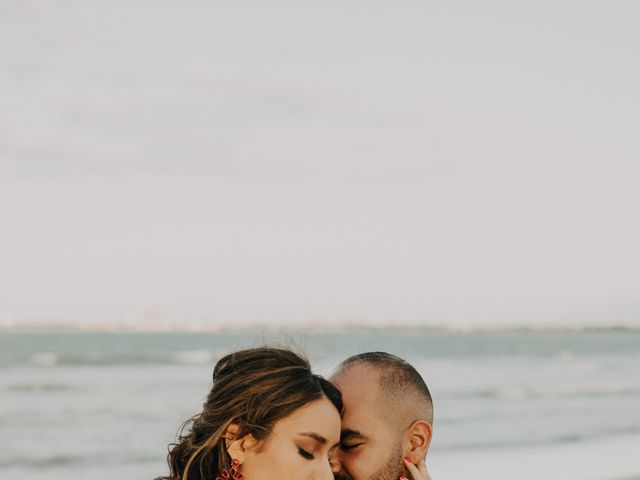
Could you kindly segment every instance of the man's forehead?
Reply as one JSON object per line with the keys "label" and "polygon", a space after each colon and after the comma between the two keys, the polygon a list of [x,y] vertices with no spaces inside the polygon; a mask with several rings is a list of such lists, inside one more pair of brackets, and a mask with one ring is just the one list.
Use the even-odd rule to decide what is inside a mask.
{"label": "man's forehead", "polygon": [[331,380],[341,391],[344,396],[350,397],[356,394],[360,395],[366,393],[373,397],[378,393],[380,382],[380,377],[381,373],[378,369],[368,365],[352,365],[337,372],[332,376]]}
{"label": "man's forehead", "polygon": [[380,409],[380,404],[378,400],[379,388],[379,378],[380,374],[378,370],[365,365],[357,365],[336,373],[330,380],[341,390],[344,405],[343,422],[343,427],[364,432],[366,426],[378,423],[384,414]]}

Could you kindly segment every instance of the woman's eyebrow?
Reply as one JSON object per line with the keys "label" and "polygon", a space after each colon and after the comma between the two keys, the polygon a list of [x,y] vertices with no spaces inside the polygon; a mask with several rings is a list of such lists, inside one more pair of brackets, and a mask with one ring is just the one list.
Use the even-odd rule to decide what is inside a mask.
{"label": "woman's eyebrow", "polygon": [[304,433],[299,433],[299,435],[309,437],[314,439],[319,442],[319,443],[324,444],[327,442],[326,438],[325,438],[318,434],[313,432],[302,432]]}

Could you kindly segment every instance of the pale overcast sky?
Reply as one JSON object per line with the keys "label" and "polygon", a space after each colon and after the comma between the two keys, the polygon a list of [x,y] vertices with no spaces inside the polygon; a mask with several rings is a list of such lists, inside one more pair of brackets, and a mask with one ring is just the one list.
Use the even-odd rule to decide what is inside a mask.
{"label": "pale overcast sky", "polygon": [[0,324],[37,322],[204,321],[218,324],[338,322],[356,320],[372,324],[640,324],[639,173],[640,3],[632,1],[482,2],[310,2],[150,1],[126,2],[14,0],[0,3]]}

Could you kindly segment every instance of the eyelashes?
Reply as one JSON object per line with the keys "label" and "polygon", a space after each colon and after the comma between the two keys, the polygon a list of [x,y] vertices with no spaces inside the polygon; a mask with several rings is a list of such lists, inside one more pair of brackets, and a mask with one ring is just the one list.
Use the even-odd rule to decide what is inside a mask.
{"label": "eyelashes", "polygon": [[298,447],[298,453],[304,458],[308,460],[310,460],[314,459],[314,455],[311,453],[305,450],[300,447]]}
{"label": "eyelashes", "polygon": [[346,445],[341,444],[339,448],[344,451],[347,451],[355,448],[361,445],[362,444]]}

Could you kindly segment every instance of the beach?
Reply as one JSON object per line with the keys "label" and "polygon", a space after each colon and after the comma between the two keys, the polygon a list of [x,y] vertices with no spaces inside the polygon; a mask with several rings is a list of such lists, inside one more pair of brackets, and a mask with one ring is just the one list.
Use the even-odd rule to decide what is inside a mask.
{"label": "beach", "polygon": [[469,451],[441,452],[430,465],[430,472],[434,478],[460,479],[465,478],[485,478],[498,479],[517,478],[521,480],[560,479],[601,480],[640,480],[640,458],[637,453],[640,445],[640,435],[626,435],[611,438],[571,443],[562,446],[552,445],[529,447],[505,448],[499,451],[493,449]]}

